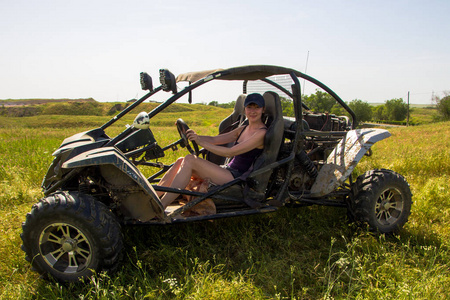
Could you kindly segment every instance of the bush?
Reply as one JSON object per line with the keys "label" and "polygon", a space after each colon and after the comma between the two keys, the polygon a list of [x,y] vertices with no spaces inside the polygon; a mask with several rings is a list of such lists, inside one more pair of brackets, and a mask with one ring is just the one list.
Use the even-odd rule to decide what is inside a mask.
{"label": "bush", "polygon": [[334,105],[336,104],[336,100],[329,94],[320,90],[316,90],[316,93],[308,96],[303,96],[303,102],[309,107],[311,111],[316,112],[324,113],[327,112],[331,112]]}
{"label": "bush", "polygon": [[434,97],[433,101],[435,102],[438,110],[440,119],[446,121],[446,120],[450,120],[450,92],[444,92],[445,96],[442,98]]}
{"label": "bush", "polygon": [[387,100],[385,104],[386,112],[389,121],[400,121],[404,120],[407,116],[408,109],[408,105],[404,102],[402,98],[398,98],[400,99],[395,99]]}
{"label": "bush", "polygon": [[354,112],[356,116],[356,120],[360,123],[364,122],[369,121],[372,119],[372,110],[370,104],[361,100],[357,99],[351,101],[348,105]]}

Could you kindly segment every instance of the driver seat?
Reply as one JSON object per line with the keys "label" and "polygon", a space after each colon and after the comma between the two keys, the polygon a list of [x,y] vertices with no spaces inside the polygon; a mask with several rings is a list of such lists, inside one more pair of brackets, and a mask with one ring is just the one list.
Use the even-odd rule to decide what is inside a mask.
{"label": "driver seat", "polygon": [[[278,154],[284,140],[284,122],[282,113],[281,102],[277,93],[269,91],[263,94],[265,105],[264,122],[267,128],[267,131],[264,140],[264,149],[261,155],[255,161],[251,169],[239,177],[240,183],[232,185],[218,193],[227,196],[237,199],[243,199],[244,203],[253,208],[261,207],[266,198],[266,190],[274,169],[267,166],[277,161]],[[222,206],[224,207],[237,203],[232,201],[213,199],[218,209]]]}
{"label": "driver seat", "polygon": [[[281,102],[278,94],[272,91],[264,92],[265,108],[265,112],[266,118],[265,123],[268,128],[264,140],[264,149],[261,155],[255,160],[252,170],[246,179],[246,188],[247,192],[244,191],[244,198],[248,198],[248,200],[255,200],[259,202],[265,200],[266,189],[274,169],[272,168],[263,169],[276,161],[284,139],[284,121],[282,111]],[[246,201],[247,204],[251,204]]]}
{"label": "driver seat", "polygon": [[230,131],[236,128],[245,120],[244,103],[245,99],[247,95],[246,94],[243,94],[239,95],[235,103],[234,110],[231,114],[220,123],[219,128],[219,134],[225,133]]}
{"label": "driver seat", "polygon": [[[245,120],[244,103],[245,99],[247,95],[245,94],[240,94],[235,103],[234,110],[229,116],[222,120],[219,126],[219,135],[233,130],[240,126]],[[227,158],[213,153],[208,151],[206,155],[206,159],[218,165],[222,165],[225,164]],[[233,143],[228,144],[223,146],[231,147]]]}

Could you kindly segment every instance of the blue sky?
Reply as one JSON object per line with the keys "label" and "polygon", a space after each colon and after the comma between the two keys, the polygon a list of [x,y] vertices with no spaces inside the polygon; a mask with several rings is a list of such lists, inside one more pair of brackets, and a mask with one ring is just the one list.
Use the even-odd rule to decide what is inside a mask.
{"label": "blue sky", "polygon": [[[157,81],[158,69],[167,68],[175,74],[206,69],[223,68],[252,64],[267,64],[284,66],[303,71],[326,84],[346,101],[357,99],[369,102],[382,102],[395,98],[406,98],[409,90],[411,103],[429,104],[433,93],[439,96],[450,89],[450,23],[447,18],[450,13],[450,1],[384,1],[353,0],[309,1],[298,0],[256,1],[204,1],[158,0],[136,1],[83,1],[48,1],[0,0],[0,99],[37,98],[81,98],[92,97],[99,101],[123,101],[143,95],[139,83],[139,72],[146,71]],[[237,96],[224,89],[214,100],[227,103]],[[306,85],[305,94],[314,93],[315,87]],[[212,99],[195,99],[204,102]]]}

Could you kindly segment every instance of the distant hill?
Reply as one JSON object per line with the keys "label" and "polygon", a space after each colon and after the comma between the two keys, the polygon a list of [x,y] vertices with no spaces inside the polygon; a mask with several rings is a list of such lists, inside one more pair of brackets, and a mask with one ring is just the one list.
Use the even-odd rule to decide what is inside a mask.
{"label": "distant hill", "polygon": [[[118,102],[99,102],[91,98],[86,99],[20,99],[14,100],[10,99],[4,100],[0,100],[0,116],[7,117],[26,117],[42,115],[76,115],[113,116],[127,107],[134,101]],[[224,108],[200,104],[173,103],[163,111],[167,113],[179,112],[198,111],[223,110]],[[151,111],[161,103],[149,102],[146,101],[137,107],[133,113],[137,113],[141,111]]]}
{"label": "distant hill", "polygon": [[4,107],[15,106],[38,105],[49,103],[68,102],[98,102],[92,98],[86,98],[84,99],[6,99],[4,100],[0,99],[0,106],[6,106]]}

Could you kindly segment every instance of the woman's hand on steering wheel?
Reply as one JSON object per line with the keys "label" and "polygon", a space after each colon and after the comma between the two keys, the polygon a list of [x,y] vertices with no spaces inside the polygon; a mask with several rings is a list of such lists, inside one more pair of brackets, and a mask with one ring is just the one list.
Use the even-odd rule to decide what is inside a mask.
{"label": "woman's hand on steering wheel", "polygon": [[[200,153],[198,145],[195,141],[198,137],[195,132],[191,130],[189,133],[190,137],[194,139],[192,140],[188,139],[187,134],[187,132],[189,129],[188,125],[181,119],[178,119],[176,122],[177,129],[186,147],[191,154],[194,154],[198,156]],[[190,142],[191,143],[194,149],[190,146]]]}
{"label": "woman's hand on steering wheel", "polygon": [[196,142],[198,145],[198,137],[197,133],[193,130],[192,129],[188,129],[186,132],[186,135],[189,140],[193,142]]}

